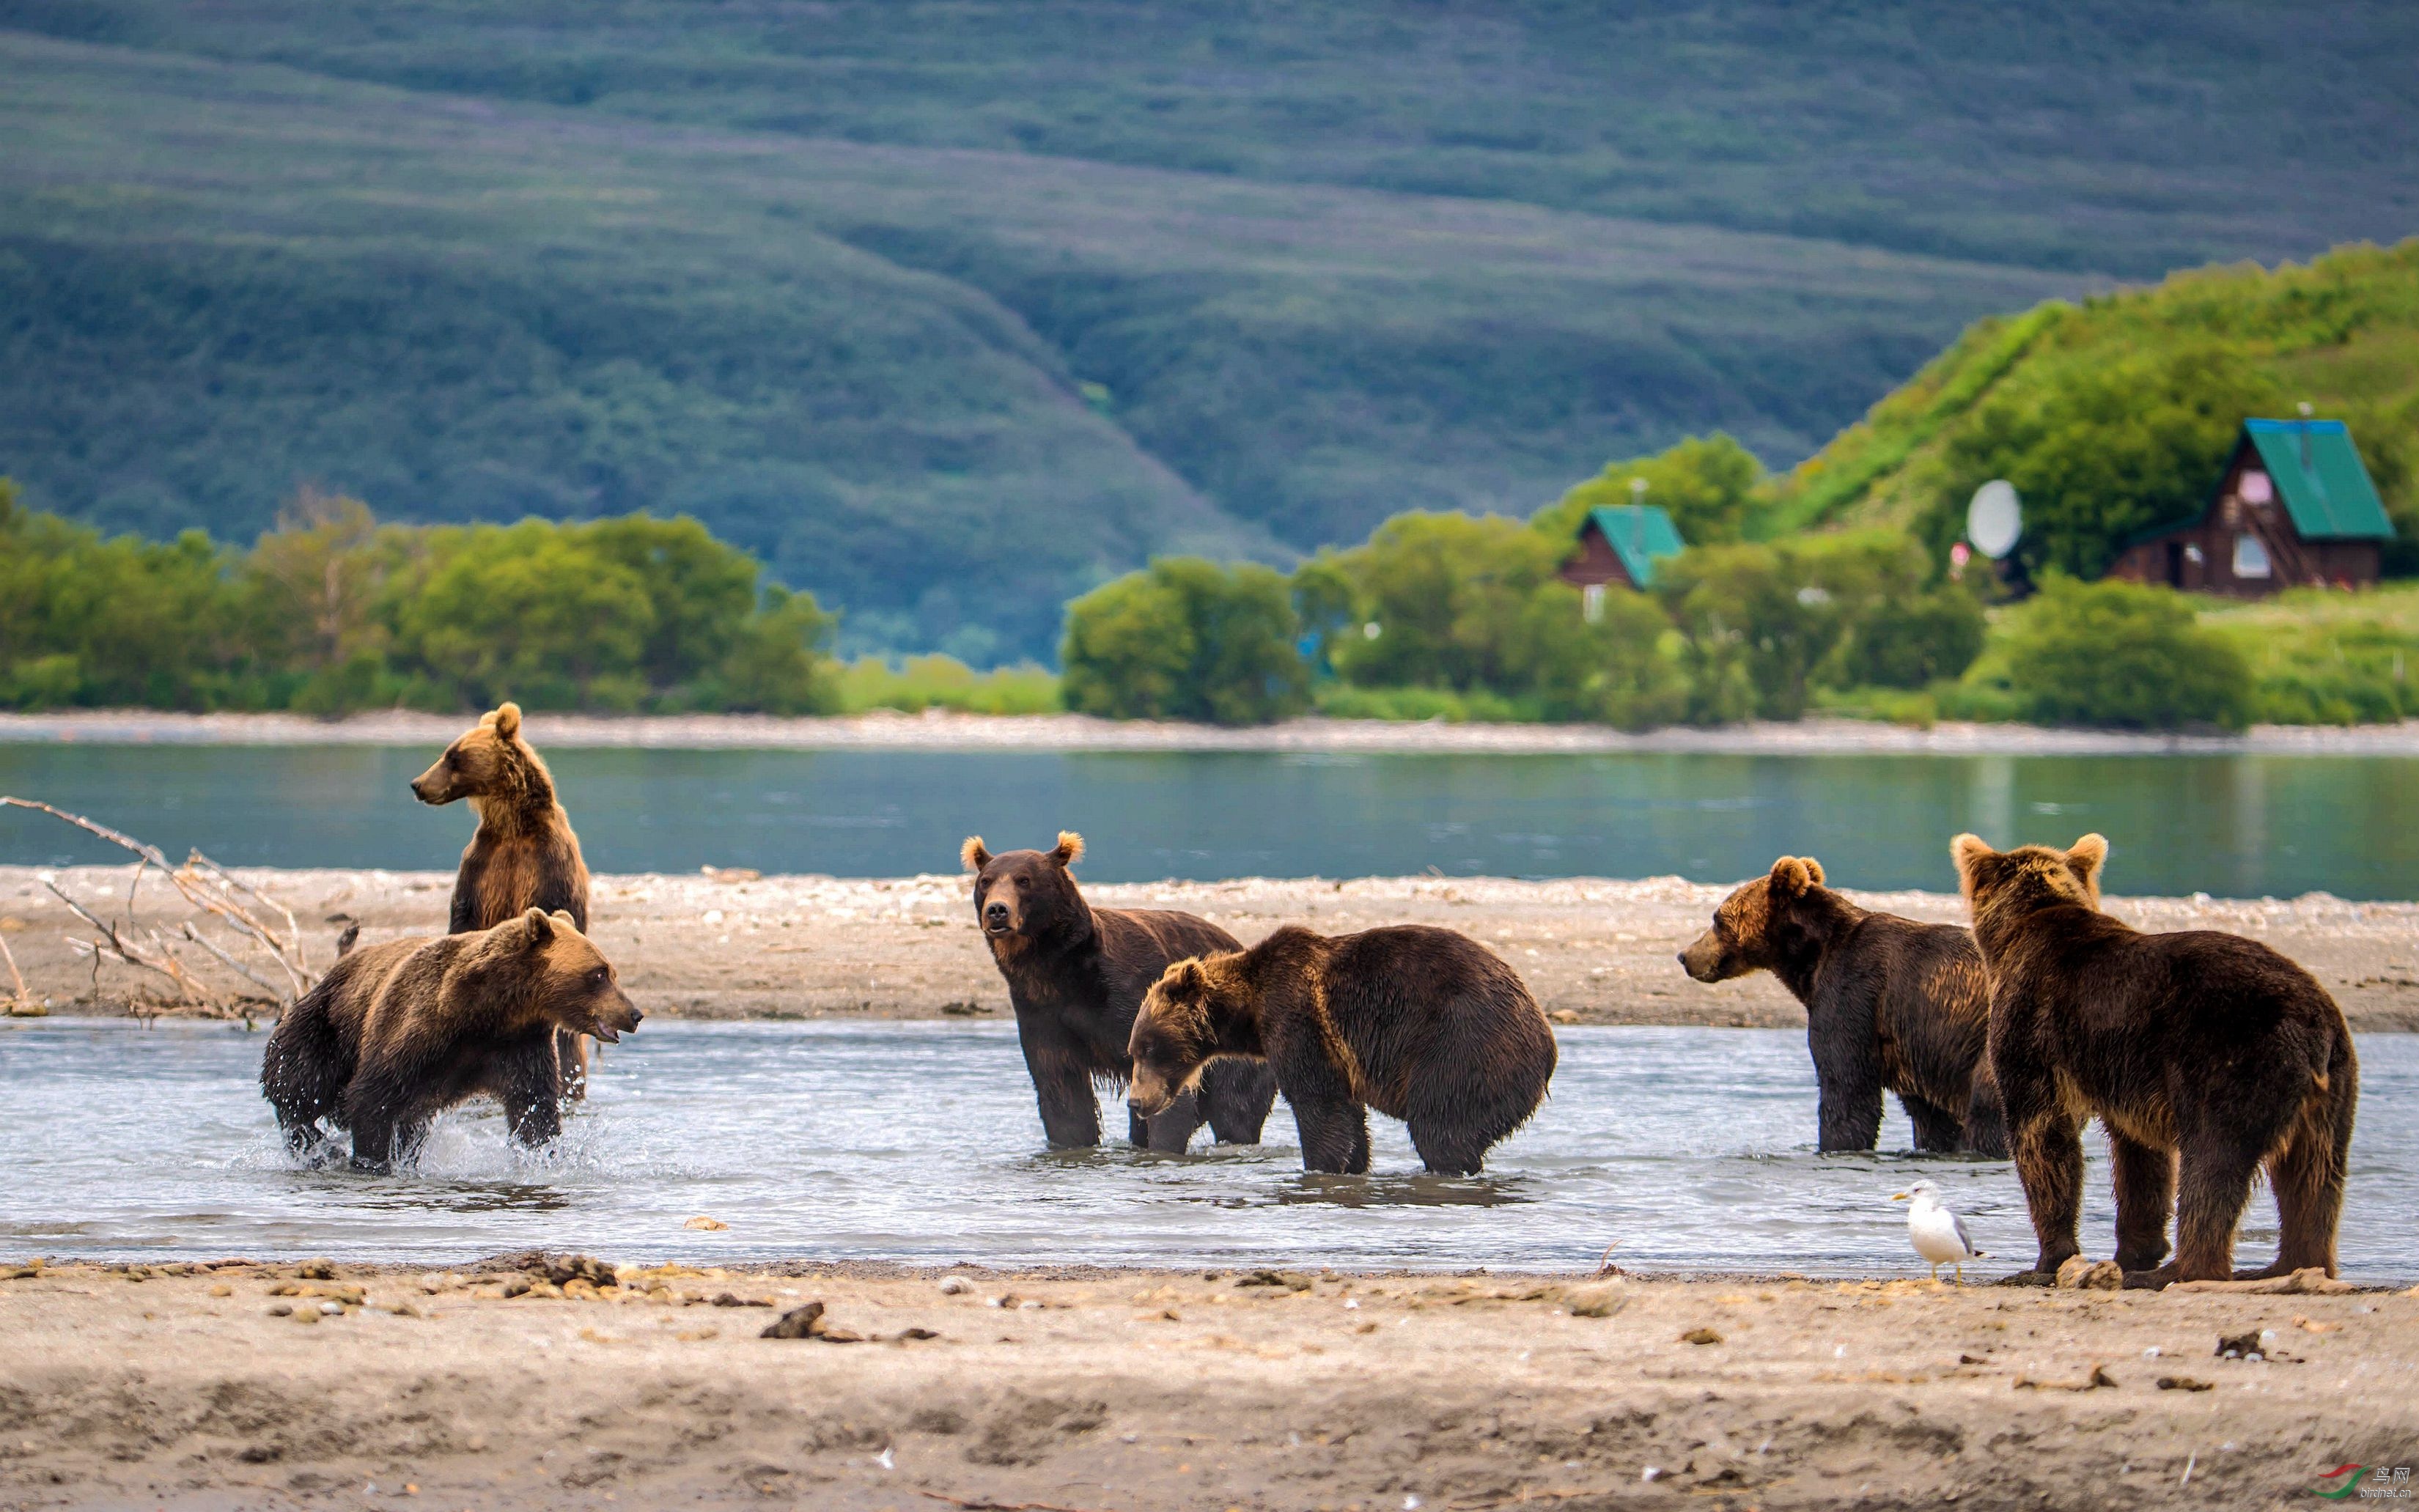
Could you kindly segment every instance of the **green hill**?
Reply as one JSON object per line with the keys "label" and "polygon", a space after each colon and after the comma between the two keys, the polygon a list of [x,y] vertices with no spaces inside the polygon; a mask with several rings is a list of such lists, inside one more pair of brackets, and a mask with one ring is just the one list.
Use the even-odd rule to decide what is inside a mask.
{"label": "green hill", "polygon": [[[2307,402],[2318,414],[2347,420],[2409,545],[2419,538],[2419,239],[2390,247],[2348,246],[2302,265],[2213,267],[2177,273],[2153,287],[2093,298],[2080,304],[2050,301],[2023,314],[1981,321],[1852,426],[1782,479],[1763,524],[1769,534],[1821,525],[1897,524],[1922,527],[1956,511],[1985,478],[1983,428],[1995,413],[2017,413],[2123,375],[2190,363],[2205,381],[2277,413]],[[2242,403],[2208,420],[2216,436],[2205,462],[2212,485]]]}
{"label": "green hill", "polygon": [[2413,224],[2419,17],[2380,3],[2303,11],[2103,1],[2043,18],[1951,5],[1672,8],[1111,5],[488,0],[0,0],[0,463],[38,507],[157,536],[192,524],[246,538],[302,483],[359,494],[403,521],[686,510],[845,613],[844,645],[1050,654],[1064,599],[1161,551],[1284,560],[1417,506],[1530,510],[1603,461],[1720,426],[1778,465],[1805,455],[1976,316],[2214,256],[2289,256]]}

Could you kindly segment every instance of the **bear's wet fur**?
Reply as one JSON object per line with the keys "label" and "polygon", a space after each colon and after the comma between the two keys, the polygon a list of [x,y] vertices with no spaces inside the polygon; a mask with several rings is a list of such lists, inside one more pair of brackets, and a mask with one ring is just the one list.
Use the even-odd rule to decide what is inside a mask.
{"label": "bear's wet fur", "polygon": [[1147,1114],[1179,1095],[1219,1056],[1266,1060],[1296,1117],[1306,1170],[1364,1174],[1370,1160],[1367,1108],[1402,1119],[1428,1171],[1475,1175],[1488,1149],[1530,1119],[1545,1095],[1558,1057],[1551,1028],[1518,973],[1485,947],[1456,932],[1426,926],[1394,926],[1332,937],[1287,925],[1253,948],[1176,963],[1151,989],[1132,1029],[1131,1103]]}
{"label": "bear's wet fur", "polygon": [[532,910],[485,931],[394,941],[349,950],[278,1022],[266,1047],[260,1081],[290,1145],[300,1150],[317,1137],[322,1118],[351,1133],[354,1162],[382,1169],[413,1149],[439,1112],[483,1092],[502,1103],[514,1138],[527,1145],[544,1143],[561,1129],[557,1034],[588,1034],[611,1041],[637,1026],[641,1015],[620,990],[612,968],[565,913]]}
{"label": "bear's wet fur", "polygon": [[[2115,1258],[2132,1286],[2229,1278],[2238,1222],[2263,1165],[2280,1212],[2278,1255],[2262,1276],[2316,1267],[2336,1273],[2335,1242],[2359,1086],[2352,1039],[2337,1004],[2307,971],[2262,944],[2221,932],[2141,933],[2102,912],[2099,881],[2107,841],[2088,834],[2068,850],[2030,845],[2002,854],[1969,833],[1951,844],[1991,985],[1989,1044],[2018,1169],[2040,1245],[2035,1271],[2051,1274],[2079,1249],[2083,1122],[2096,1116],[2109,1134],[2117,1210]],[[2165,1264],[2169,1208],[2176,1211],[2175,1258]]]}
{"label": "bear's wet fur", "polygon": [[[977,920],[1008,987],[1049,1144],[1065,1149],[1095,1146],[1101,1137],[1096,1081],[1122,1086],[1131,1073],[1128,1045],[1134,1016],[1150,986],[1176,959],[1240,948],[1232,935],[1203,918],[1181,911],[1095,909],[1085,901],[1070,871],[1084,851],[1081,836],[1062,831],[1054,849],[989,853],[979,836],[965,841],[961,858],[974,876],[973,898]],[[1274,1098],[1274,1078],[1263,1064],[1239,1061],[1210,1067],[1197,1089],[1149,1119],[1130,1111],[1129,1136],[1133,1144],[1160,1151],[1181,1151],[1205,1119],[1220,1143],[1256,1144]]]}
{"label": "bear's wet fur", "polygon": [[[522,711],[507,701],[452,743],[437,762],[409,784],[416,798],[434,807],[468,799],[479,823],[462,856],[451,903],[449,933],[488,929],[533,908],[569,913],[578,930],[587,931],[590,880],[578,840],[542,759],[522,735]],[[584,1040],[568,1035],[558,1048],[567,1095],[584,1097],[588,1057]]]}
{"label": "bear's wet fur", "polygon": [[1679,955],[1689,977],[1711,983],[1769,969],[1804,1006],[1819,1088],[1818,1147],[1823,1151],[1869,1150],[1877,1146],[1885,1089],[1896,1095],[1908,1113],[1918,1150],[2005,1156],[2009,1150],[1997,1089],[1986,1055],[1989,986],[1969,931],[1863,909],[1826,886],[1823,869],[1814,858],[1782,856],[1766,875],[1736,888],[1718,908],[1711,927]]}

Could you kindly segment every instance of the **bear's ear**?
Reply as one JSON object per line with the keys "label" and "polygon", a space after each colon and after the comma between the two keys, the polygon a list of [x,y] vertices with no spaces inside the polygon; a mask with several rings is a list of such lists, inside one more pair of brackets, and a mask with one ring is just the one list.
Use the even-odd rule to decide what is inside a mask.
{"label": "bear's ear", "polygon": [[1961,888],[1970,899],[1974,891],[1977,870],[1983,861],[1995,856],[1997,853],[1978,836],[1970,833],[1962,833],[1951,841],[1950,851],[1960,875]]}
{"label": "bear's ear", "polygon": [[509,740],[516,736],[521,727],[522,712],[516,702],[505,702],[493,712],[493,728],[499,737]]}
{"label": "bear's ear", "polygon": [[2066,858],[2070,869],[2094,897],[2098,895],[2097,874],[2105,861],[2110,847],[2104,837],[2095,832],[2080,838],[2067,850]]}
{"label": "bear's ear", "polygon": [[1810,856],[1801,858],[1809,872],[1812,885],[1823,887],[1826,883],[1826,875],[1820,861]]}
{"label": "bear's ear", "polygon": [[575,933],[578,933],[578,927],[576,920],[565,910],[556,909],[550,915],[550,922],[561,931]]}
{"label": "bear's ear", "polygon": [[1795,856],[1783,856],[1775,861],[1769,875],[1769,890],[1774,899],[1784,902],[1801,896],[1813,883],[1814,879],[1806,862]]}
{"label": "bear's ear", "polygon": [[1163,985],[1168,996],[1186,1002],[1197,999],[1208,988],[1207,977],[1199,957],[1189,957],[1171,964],[1163,975]]}
{"label": "bear's ear", "polygon": [[1050,854],[1062,868],[1071,867],[1084,855],[1085,843],[1080,834],[1072,831],[1062,831],[1058,834],[1056,845]]}
{"label": "bear's ear", "polygon": [[970,836],[962,843],[961,855],[962,863],[968,872],[979,872],[992,859],[992,854],[987,849],[981,837]]}
{"label": "bear's ear", "polygon": [[544,909],[532,906],[523,914],[521,921],[525,927],[526,942],[531,949],[537,949],[551,943],[555,934],[555,923]]}

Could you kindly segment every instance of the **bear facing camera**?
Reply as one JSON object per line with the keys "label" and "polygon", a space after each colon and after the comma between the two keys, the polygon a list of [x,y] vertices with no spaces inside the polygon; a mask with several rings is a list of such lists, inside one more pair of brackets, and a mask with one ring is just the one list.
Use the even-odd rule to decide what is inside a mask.
{"label": "bear facing camera", "polygon": [[[2018,1171],[2040,1247],[2034,1271],[2051,1275],[2079,1252],[2083,1121],[2096,1116],[2108,1132],[2117,1209],[2115,1258],[2132,1286],[2230,1278],[2238,1222],[2263,1165],[2280,1215],[2278,1254],[2260,1277],[2317,1267],[2336,1274],[2335,1243],[2358,1093],[2358,1069],[2350,1035],[2337,1004],[2306,970],[2259,942],[2215,931],[2144,933],[2102,912],[2099,880],[2108,843],[2094,833],[2064,851],[2038,844],[2002,853],[1968,833],[1951,845],[1992,986],[1990,1048]],[[2175,1259],[2165,1264],[2169,1211],[2176,1214]]]}

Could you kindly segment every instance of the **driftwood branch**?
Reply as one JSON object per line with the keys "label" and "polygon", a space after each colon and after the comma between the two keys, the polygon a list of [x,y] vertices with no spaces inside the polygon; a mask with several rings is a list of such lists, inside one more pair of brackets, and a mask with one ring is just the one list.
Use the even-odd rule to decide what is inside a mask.
{"label": "driftwood branch", "polygon": [[[135,896],[145,871],[155,866],[193,908],[219,919],[269,956],[287,980],[283,988],[204,935],[189,921],[182,926],[183,937],[250,982],[285,1002],[300,995],[316,983],[301,933],[290,908],[195,850],[181,867],[172,867],[158,848],[93,820],[40,801],[0,795],[0,805],[46,813],[132,853],[137,858],[130,884],[124,929],[103,920],[46,880],[44,886],[98,933],[95,941],[69,940],[97,964],[104,957],[162,975],[176,983],[185,1002],[216,1009],[223,1006],[224,996],[193,978],[166,936],[157,929],[148,930],[148,945],[133,938]],[[284,920],[283,932],[262,917],[272,913]]]}
{"label": "driftwood branch", "polygon": [[184,937],[200,947],[229,968],[275,996],[284,990],[277,985],[267,980],[201,933],[188,921],[183,927]]}
{"label": "driftwood branch", "polygon": [[10,951],[4,935],[0,935],[0,963],[6,963],[13,986],[10,1001],[13,1008],[29,1008],[33,1000]]}

